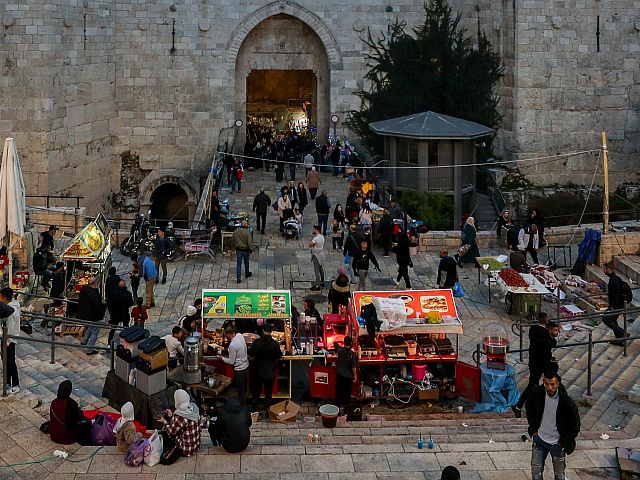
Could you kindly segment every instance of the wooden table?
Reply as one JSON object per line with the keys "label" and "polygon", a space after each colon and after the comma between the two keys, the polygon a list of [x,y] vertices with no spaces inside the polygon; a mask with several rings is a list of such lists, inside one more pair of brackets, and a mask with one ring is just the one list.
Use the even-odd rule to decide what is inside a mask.
{"label": "wooden table", "polygon": [[191,395],[201,407],[207,407],[206,401],[215,399],[231,385],[232,378],[216,373],[214,373],[208,376],[215,379],[215,383],[213,387],[209,387],[205,380],[198,383],[188,383],[185,377],[183,367],[180,366],[175,368],[168,373],[167,380],[177,384],[189,391]]}

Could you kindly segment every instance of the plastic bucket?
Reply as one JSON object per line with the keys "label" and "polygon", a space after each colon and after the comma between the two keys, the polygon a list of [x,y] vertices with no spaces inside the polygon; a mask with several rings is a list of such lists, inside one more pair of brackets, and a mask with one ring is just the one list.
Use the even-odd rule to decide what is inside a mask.
{"label": "plastic bucket", "polygon": [[426,365],[413,365],[412,367],[412,371],[413,381],[417,382],[422,381],[423,381],[426,375],[427,367]]}
{"label": "plastic bucket", "polygon": [[327,404],[320,407],[319,410],[321,417],[323,426],[327,428],[333,428],[336,426],[339,413],[339,408],[336,406],[331,404]]}

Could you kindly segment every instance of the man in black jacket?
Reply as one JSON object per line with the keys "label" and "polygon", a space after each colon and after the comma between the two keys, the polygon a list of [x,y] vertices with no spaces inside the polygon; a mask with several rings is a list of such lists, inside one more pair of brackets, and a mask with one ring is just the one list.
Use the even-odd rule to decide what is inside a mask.
{"label": "man in black jacket", "polygon": [[172,242],[166,237],[164,228],[159,228],[157,232],[157,236],[154,242],[154,254],[155,264],[158,274],[155,283],[158,284],[160,276],[160,267],[161,265],[163,275],[161,284],[166,284],[167,270],[167,261],[173,247]]}
{"label": "man in black jacket", "polygon": [[[437,284],[442,288],[452,288],[458,279],[457,268],[457,264],[456,260],[448,255],[448,251],[446,249],[442,249],[439,254],[440,258],[438,269]],[[442,278],[444,272],[444,282]]]}
{"label": "man in black jacket", "polygon": [[209,425],[209,432],[213,443],[223,447],[228,453],[236,453],[244,451],[250,443],[250,427],[252,424],[251,416],[248,409],[244,403],[240,400],[238,392],[235,388],[231,388],[227,393],[227,400],[222,410],[217,412],[217,420]]}
{"label": "man in black jacket", "polygon": [[221,210],[220,202],[219,202],[217,190],[213,189],[211,193],[210,208],[210,219],[212,224],[217,226],[219,223],[219,221]]}
{"label": "man in black jacket", "polygon": [[[54,299],[52,303],[43,305],[45,313],[49,313],[49,309],[59,307],[63,305],[63,299],[65,295],[65,289],[66,283],[64,266],[65,266],[64,262],[56,262],[56,268],[53,274],[51,290],[50,290],[49,296]],[[49,323],[46,319],[41,322],[41,327],[46,328]]]}
{"label": "man in black jacket", "polygon": [[[612,265],[609,264],[604,267],[604,272],[609,278],[607,290],[608,294],[608,311],[620,310],[624,308],[625,301],[629,303],[633,299],[625,297],[623,290],[623,280],[615,273]],[[603,323],[612,330],[616,338],[628,337],[629,333],[625,334],[624,329],[619,326],[618,322],[619,312],[617,313],[610,313],[603,316]],[[623,341],[613,342],[612,345],[623,346]]]}
{"label": "man in black jacket", "polygon": [[270,197],[266,194],[263,187],[260,187],[260,193],[254,198],[253,207],[253,211],[256,212],[256,225],[257,229],[261,234],[265,234],[266,218],[268,209],[271,205],[271,201]]}
{"label": "man in black jacket", "polygon": [[532,438],[532,453],[531,462],[532,480],[543,480],[543,475],[545,460],[549,452],[552,457],[555,479],[560,480],[565,480],[565,456],[571,454],[576,448],[576,438],[580,431],[580,418],[577,406],[561,383],[561,379],[555,370],[544,373],[543,385],[535,388],[526,403],[526,409],[528,424],[528,431]]}
{"label": "man in black jacket", "polygon": [[[131,318],[129,309],[135,304],[131,292],[127,289],[125,280],[121,279],[116,289],[112,291],[109,300],[110,308],[109,306],[110,316],[109,324],[116,327],[121,323],[124,327],[128,327]],[[115,330],[111,329],[109,333],[108,343],[110,346],[114,336]]]}
{"label": "man in black jacket", "polygon": [[318,218],[318,225],[321,227],[322,235],[326,236],[327,225],[330,212],[331,206],[330,202],[327,196],[327,193],[324,189],[321,194],[317,197],[315,201],[316,207],[316,211]]}
{"label": "man in black jacket", "polygon": [[266,411],[271,405],[273,385],[276,374],[276,361],[283,357],[279,344],[271,337],[272,327],[270,324],[265,324],[262,329],[264,333],[260,338],[253,342],[248,352],[249,356],[253,358],[252,384],[253,396],[253,402],[252,411],[258,411],[260,395],[264,387],[265,407]]}
{"label": "man in black jacket", "polygon": [[93,349],[100,333],[100,328],[97,324],[103,319],[105,311],[101,296],[97,288],[97,281],[95,277],[92,277],[88,285],[83,286],[79,293],[76,314],[77,318],[88,321],[95,322],[96,325],[88,326],[80,344],[89,346],[91,348],[87,351],[87,355],[94,355],[99,352]]}
{"label": "man in black jacket", "polygon": [[380,235],[382,246],[384,250],[383,255],[385,257],[389,257],[390,255],[389,251],[391,246],[391,241],[393,230],[393,219],[389,213],[389,212],[386,208],[379,222],[378,227],[378,231]]}
{"label": "man in black jacket", "polygon": [[111,310],[112,304],[111,299],[111,295],[118,287],[120,281],[120,277],[117,273],[116,267],[113,266],[109,268],[107,276],[105,280],[105,284],[104,288],[105,298],[107,306],[107,310],[109,311],[109,315],[111,316]]}
{"label": "man in black jacket", "polygon": [[556,347],[559,333],[559,325],[555,322],[549,322],[547,325],[547,315],[541,312],[538,316],[538,324],[532,326],[529,330],[529,359],[528,363],[530,375],[528,385],[522,393],[516,406],[512,407],[513,412],[517,418],[521,417],[522,408],[531,393],[539,384],[540,379],[545,372],[555,369],[557,370],[557,365],[552,364],[553,360],[552,349]]}
{"label": "man in black jacket", "polygon": [[361,239],[365,238],[357,231],[356,225],[349,225],[349,233],[345,241],[343,250],[344,258],[344,264],[347,270],[348,276],[349,274],[351,284],[355,284],[355,273],[353,269],[352,262],[359,252]]}

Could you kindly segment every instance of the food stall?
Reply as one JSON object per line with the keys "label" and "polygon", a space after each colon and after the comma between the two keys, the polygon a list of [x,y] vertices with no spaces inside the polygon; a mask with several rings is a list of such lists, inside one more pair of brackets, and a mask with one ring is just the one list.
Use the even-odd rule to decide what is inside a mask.
{"label": "food stall", "polygon": [[[348,313],[354,339],[354,348],[358,357],[358,378],[354,385],[353,396],[360,399],[383,398],[403,404],[416,397],[422,400],[433,400],[456,397],[457,384],[464,379],[458,373],[458,335],[463,333],[463,325],[458,315],[451,289],[431,290],[387,291],[359,291],[352,294]],[[375,309],[379,329],[371,323],[371,313]],[[371,335],[375,327],[375,335]]]}
{"label": "food stall", "polygon": [[532,274],[522,274],[511,268],[506,268],[499,271],[496,277],[497,284],[505,294],[505,311],[509,314],[515,314],[522,315],[533,320],[541,310],[541,298],[545,295],[551,295],[551,292]]}
{"label": "food stall", "polygon": [[[226,322],[235,321],[236,330],[244,336],[248,346],[258,337],[263,323],[273,324],[272,336],[280,345],[283,355],[277,366],[277,380],[274,384],[273,398],[300,398],[305,395],[309,388],[310,367],[313,362],[324,362],[324,354],[318,353],[323,347],[322,341],[309,339],[302,343],[296,324],[292,325],[291,293],[287,290],[224,290],[204,289],[202,293],[203,311],[202,332],[207,344],[205,356],[217,354],[224,351],[228,343],[224,336],[223,328]],[[228,376],[234,375],[231,366],[221,362],[211,361],[217,370]]]}
{"label": "food stall", "polygon": [[[479,286],[482,284],[481,277],[486,277],[486,285],[488,289],[487,297],[490,304],[492,300],[491,288],[491,284],[496,282],[497,273],[504,268],[509,267],[509,257],[505,255],[500,255],[498,256],[488,256],[476,257],[475,259],[480,266],[477,270]],[[479,287],[479,291],[483,290]]]}
{"label": "food stall", "polygon": [[104,288],[107,274],[112,262],[110,236],[111,228],[105,216],[100,213],[96,219],[85,226],[76,236],[61,256],[61,260],[66,263],[67,298],[72,299],[76,298],[82,286],[87,285],[91,277],[95,276],[98,280],[98,287],[104,297],[105,293]]}

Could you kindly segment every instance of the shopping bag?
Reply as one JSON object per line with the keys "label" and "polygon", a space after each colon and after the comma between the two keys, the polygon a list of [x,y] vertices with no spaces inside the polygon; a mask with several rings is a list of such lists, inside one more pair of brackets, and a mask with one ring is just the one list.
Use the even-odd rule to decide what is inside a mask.
{"label": "shopping bag", "polygon": [[98,414],[95,418],[91,432],[91,441],[92,445],[101,446],[116,446],[116,437],[113,431],[116,422],[109,415]]}
{"label": "shopping bag", "polygon": [[125,465],[132,467],[138,467],[143,463],[144,459],[144,455],[145,445],[148,441],[145,439],[138,439],[133,442],[129,447],[125,455]]}
{"label": "shopping bag", "polygon": [[159,464],[163,450],[163,438],[159,434],[157,430],[155,430],[146,442],[144,446],[144,463],[148,466],[153,466]]}
{"label": "shopping bag", "polygon": [[464,292],[459,282],[456,281],[452,289],[453,295],[455,297],[464,297]]}

